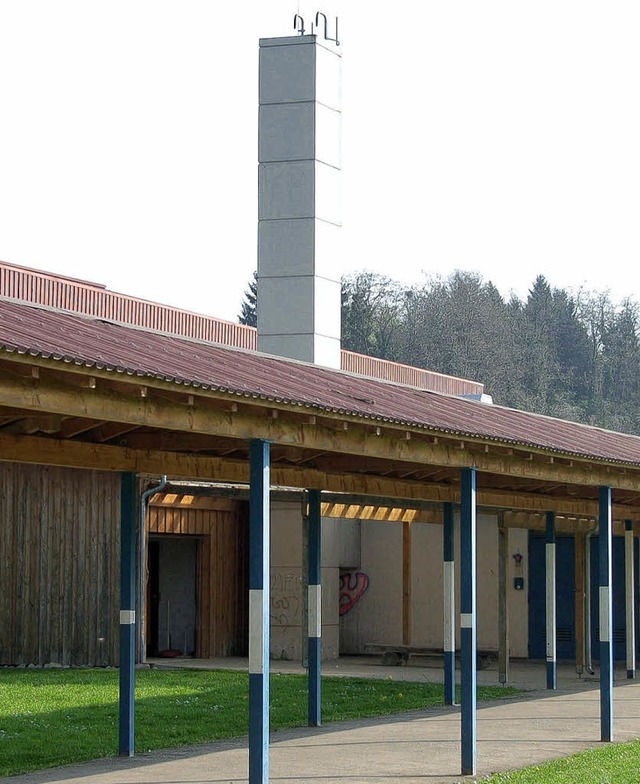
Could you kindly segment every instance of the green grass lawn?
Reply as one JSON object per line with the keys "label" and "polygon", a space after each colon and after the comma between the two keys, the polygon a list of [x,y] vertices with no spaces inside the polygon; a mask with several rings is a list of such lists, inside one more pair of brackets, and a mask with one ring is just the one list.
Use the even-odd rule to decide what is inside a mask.
{"label": "green grass lawn", "polygon": [[[80,669],[48,670],[0,669],[0,777],[115,754],[118,742],[118,670]],[[248,674],[236,671],[172,670],[141,670],[136,673],[136,752],[246,735],[248,731]],[[439,684],[333,677],[324,677],[322,697],[323,722],[381,716],[442,705],[443,687]],[[272,674],[270,680],[271,726],[274,730],[307,724],[307,680],[305,676]],[[520,693],[516,689],[497,687],[478,687],[478,700],[495,699]]]}
{"label": "green grass lawn", "polygon": [[636,740],[625,743],[613,744],[586,751],[564,758],[553,760],[547,763],[512,772],[496,774],[483,780],[487,784],[637,784],[640,780],[640,741]]}

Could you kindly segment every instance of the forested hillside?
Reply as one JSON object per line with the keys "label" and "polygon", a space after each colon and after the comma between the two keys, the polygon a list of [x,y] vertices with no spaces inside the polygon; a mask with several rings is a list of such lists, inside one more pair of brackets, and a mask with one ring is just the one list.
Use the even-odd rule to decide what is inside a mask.
{"label": "forested hillside", "polygon": [[409,287],[375,273],[363,272],[343,278],[342,347],[351,350],[482,382],[495,403],[632,433],[640,433],[640,359],[638,303],[631,298],[615,304],[607,293],[582,291],[576,294],[551,287],[543,276],[536,277],[525,301],[514,296],[506,302],[494,285],[475,273],[457,272],[445,279],[428,279],[420,285]]}

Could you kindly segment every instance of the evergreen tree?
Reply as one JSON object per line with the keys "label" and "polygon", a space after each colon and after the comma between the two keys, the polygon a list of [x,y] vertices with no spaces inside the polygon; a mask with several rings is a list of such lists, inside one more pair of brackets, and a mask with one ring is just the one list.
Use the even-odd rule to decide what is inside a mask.
{"label": "evergreen tree", "polygon": [[244,294],[244,298],[241,304],[241,312],[238,317],[239,323],[249,326],[257,327],[257,295],[258,291],[257,284],[257,271],[254,271],[252,278]]}
{"label": "evergreen tree", "polygon": [[553,289],[553,300],[554,318],[552,330],[559,373],[555,383],[555,389],[556,395],[562,395],[569,387],[572,391],[572,397],[575,403],[582,406],[588,397],[588,389],[589,341],[586,327],[579,319],[577,303],[565,290]]}
{"label": "evergreen tree", "polygon": [[398,360],[397,341],[401,323],[401,309],[403,294],[401,286],[389,278],[370,272],[362,272],[342,278],[342,347],[348,350],[385,359]]}
{"label": "evergreen tree", "polygon": [[[345,349],[481,382],[496,403],[632,433],[640,433],[640,313],[638,304],[629,300],[616,307],[606,293],[580,291],[575,296],[562,289],[553,289],[542,275],[535,278],[525,302],[513,295],[505,302],[495,286],[475,273],[458,271],[446,278],[427,278],[423,284],[407,287],[384,276],[364,271],[342,278],[342,344]],[[256,326],[257,279],[255,272],[242,304],[240,322]]]}
{"label": "evergreen tree", "polygon": [[603,334],[602,356],[603,372],[603,396],[607,403],[606,425],[611,428],[637,431],[640,423],[640,414],[638,410],[640,399],[640,348],[638,338],[638,305],[626,300],[606,325]]}
{"label": "evergreen tree", "polygon": [[605,425],[607,406],[604,394],[604,374],[603,351],[604,338],[607,326],[611,321],[615,310],[607,293],[589,293],[581,291],[577,301],[579,318],[584,327],[588,344],[588,356],[586,373],[587,389],[586,401],[583,407],[582,420],[595,425]]}

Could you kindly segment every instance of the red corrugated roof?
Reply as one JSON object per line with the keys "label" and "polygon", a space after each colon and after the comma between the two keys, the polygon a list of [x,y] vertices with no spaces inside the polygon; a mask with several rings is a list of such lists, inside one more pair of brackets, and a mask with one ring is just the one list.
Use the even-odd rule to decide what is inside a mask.
{"label": "red corrugated roof", "polygon": [[595,459],[640,465],[640,437],[622,434],[580,424],[371,379],[304,363],[115,324],[89,317],[49,310],[11,301],[0,301],[0,349],[102,369],[228,393],[384,422],[403,424],[463,437],[479,438]]}
{"label": "red corrugated roof", "polygon": [[[54,273],[32,269],[0,261],[0,296],[55,309],[79,313],[116,322],[200,340],[248,349],[257,350],[257,332],[256,328],[188,311],[108,290],[105,285],[76,279]],[[341,369],[364,375],[449,394],[479,395],[483,393],[482,383],[404,365],[348,351],[341,350]]]}

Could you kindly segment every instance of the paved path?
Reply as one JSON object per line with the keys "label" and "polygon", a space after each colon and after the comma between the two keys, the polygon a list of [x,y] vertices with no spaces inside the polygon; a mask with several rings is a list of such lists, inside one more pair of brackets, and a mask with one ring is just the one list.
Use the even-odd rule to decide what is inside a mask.
{"label": "paved path", "polygon": [[[330,724],[325,727],[278,732],[272,735],[270,781],[285,784],[378,784],[395,781],[404,784],[449,784],[474,781],[491,772],[518,768],[600,745],[599,694],[597,681],[578,680],[569,668],[559,673],[560,689],[555,692],[539,691],[478,707],[478,777],[460,777],[460,716],[458,707],[420,713],[413,713],[394,718]],[[9,779],[14,784],[43,784],[48,781],[78,784],[238,784],[247,782],[248,753],[246,739],[139,755],[132,759],[107,759]],[[640,736],[640,682],[619,678],[614,689],[614,739],[625,740]],[[397,678],[425,678],[424,667],[392,668]],[[529,664],[529,680],[539,675]],[[544,681],[544,663],[541,676]]]}

